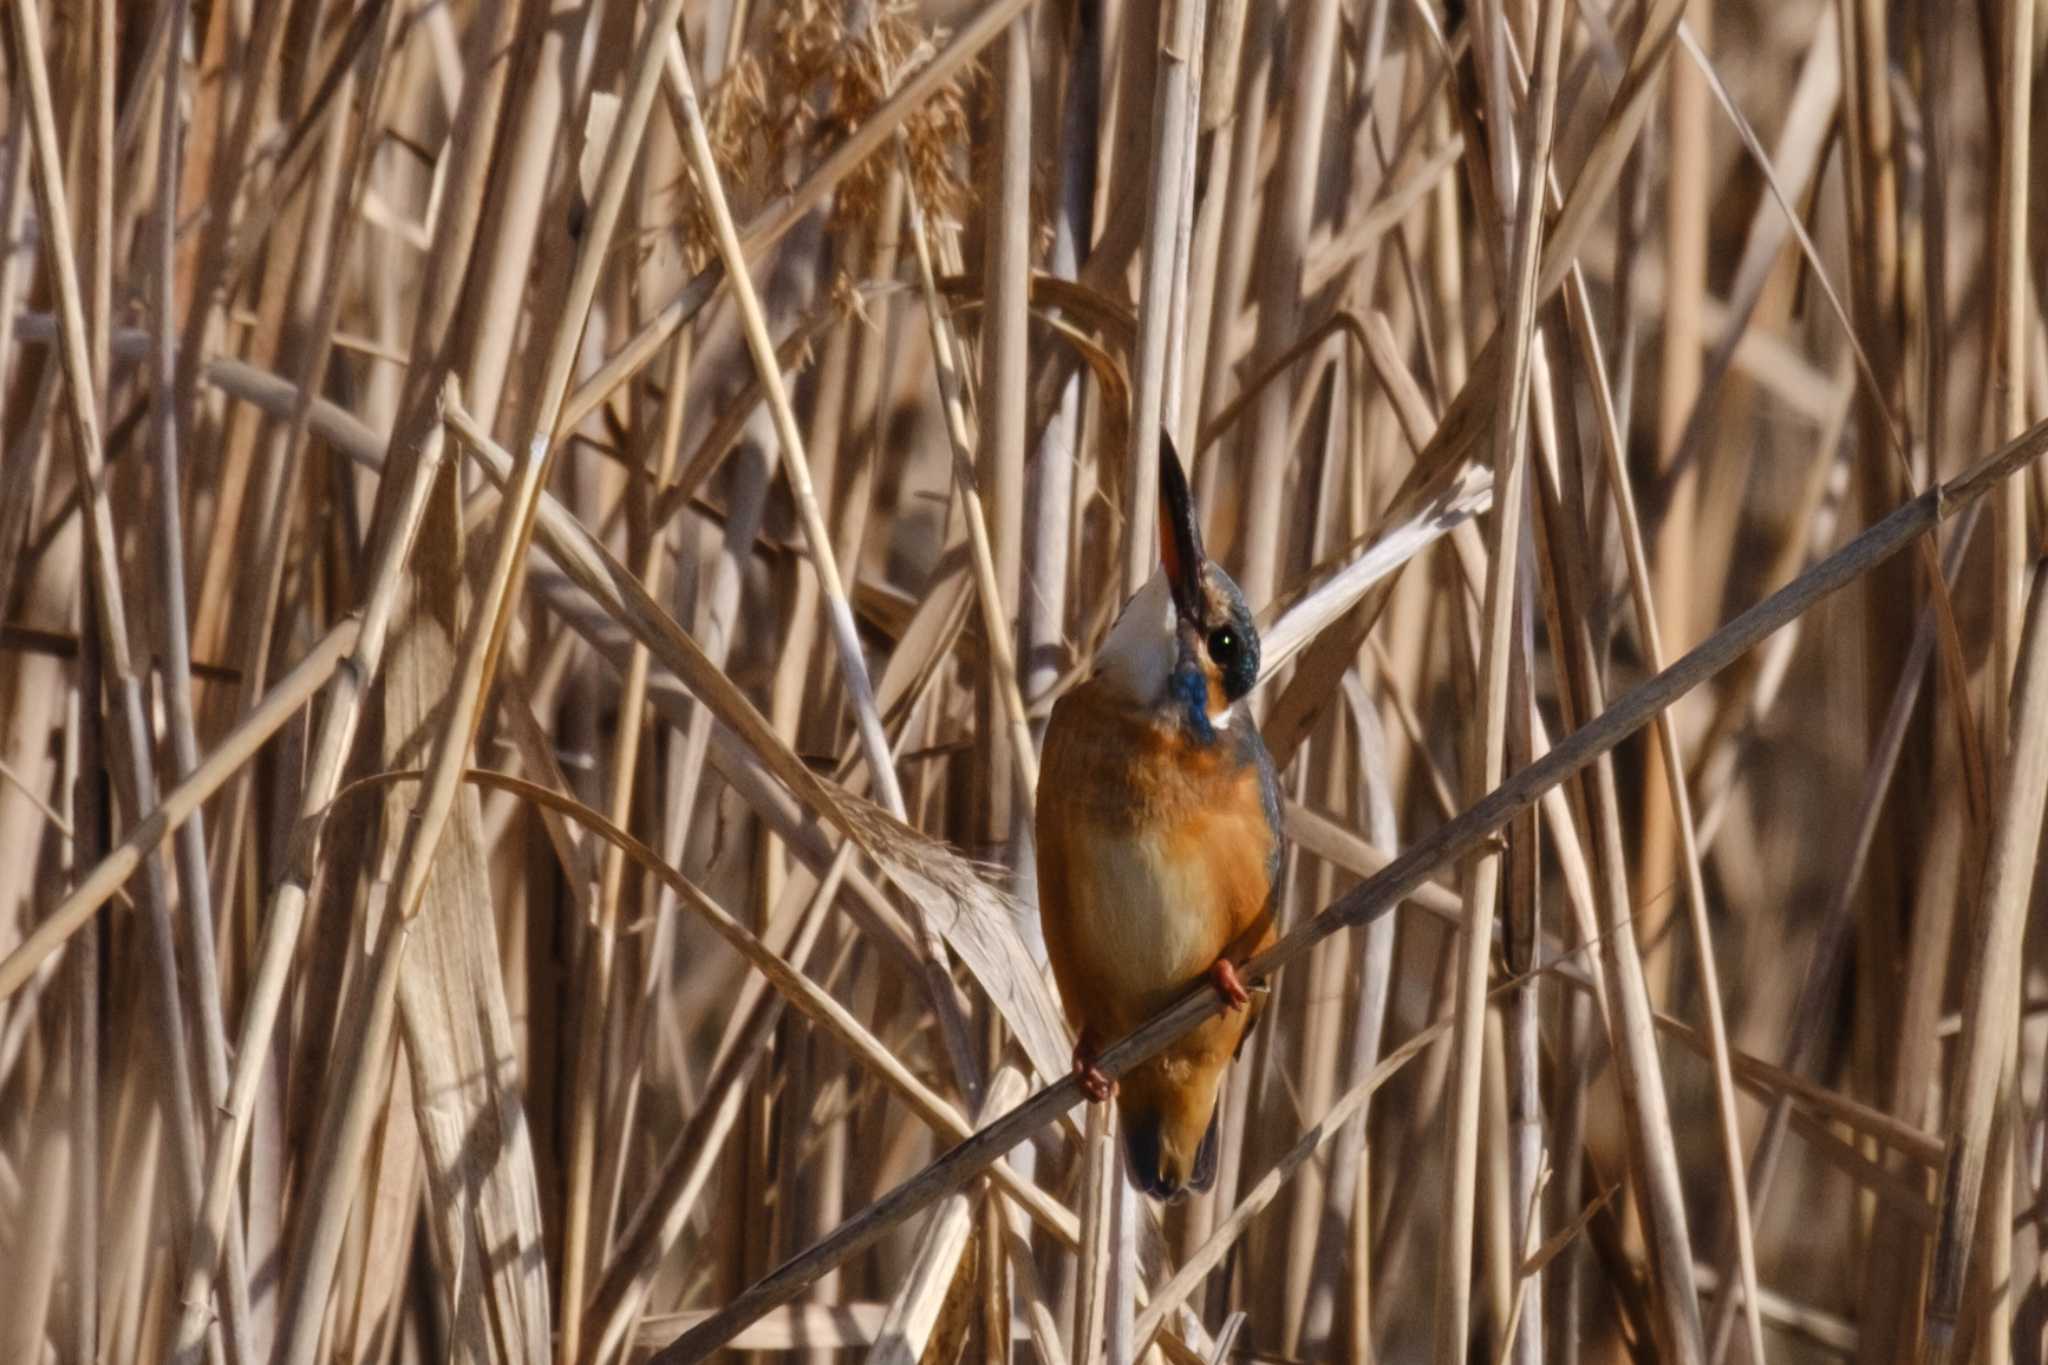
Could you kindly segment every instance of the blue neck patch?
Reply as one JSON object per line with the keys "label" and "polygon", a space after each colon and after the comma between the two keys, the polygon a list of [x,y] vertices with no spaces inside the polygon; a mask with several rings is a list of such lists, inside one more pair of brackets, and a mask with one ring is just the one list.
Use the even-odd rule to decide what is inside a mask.
{"label": "blue neck patch", "polygon": [[1174,698],[1181,703],[1184,713],[1183,720],[1186,727],[1199,742],[1206,744],[1215,742],[1216,731],[1207,711],[1208,695],[1208,683],[1197,667],[1184,663],[1176,668],[1171,678],[1170,687]]}

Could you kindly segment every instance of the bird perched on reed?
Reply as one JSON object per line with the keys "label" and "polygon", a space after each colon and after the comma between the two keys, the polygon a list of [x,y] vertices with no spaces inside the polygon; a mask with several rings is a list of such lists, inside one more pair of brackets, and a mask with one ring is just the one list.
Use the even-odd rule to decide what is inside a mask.
{"label": "bird perched on reed", "polygon": [[[1259,675],[1259,639],[1244,598],[1228,574],[1206,559],[1185,474],[1169,440],[1161,439],[1159,489],[1160,569],[1127,603],[1096,658],[1095,672],[1056,703],[1046,731],[1036,809],[1038,884],[1047,951],[1067,1013],[1079,1032],[1073,1062],[1091,1099],[1118,1098],[1128,1173],[1136,1186],[1160,1200],[1207,1188],[1215,1181],[1218,1084],[1260,1010],[1235,966],[1271,944],[1283,842],[1273,764],[1244,701]],[[1100,1051],[1205,979],[1229,1006],[1112,1083],[1095,1064]]]}

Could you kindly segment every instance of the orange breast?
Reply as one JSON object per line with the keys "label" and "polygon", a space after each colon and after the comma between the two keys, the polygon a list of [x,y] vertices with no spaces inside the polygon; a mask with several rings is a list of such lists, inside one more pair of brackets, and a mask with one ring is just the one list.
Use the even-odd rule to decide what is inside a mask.
{"label": "orange breast", "polygon": [[1178,730],[1129,713],[1091,682],[1059,702],[1049,724],[1040,778],[1037,816],[1039,891],[1048,953],[1069,1015],[1108,1041],[1156,1013],[1226,953],[1248,952],[1269,931],[1275,833],[1267,814],[1260,769],[1234,743],[1198,744]]}

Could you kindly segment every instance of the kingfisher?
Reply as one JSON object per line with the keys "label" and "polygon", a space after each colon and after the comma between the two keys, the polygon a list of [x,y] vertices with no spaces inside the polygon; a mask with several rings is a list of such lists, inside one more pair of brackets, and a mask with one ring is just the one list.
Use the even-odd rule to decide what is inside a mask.
{"label": "kingfisher", "polygon": [[[1095,659],[1093,675],[1059,699],[1048,720],[1034,817],[1043,937],[1065,1010],[1078,1031],[1073,1063],[1085,1093],[1096,1102],[1117,1098],[1128,1173],[1135,1187],[1162,1201],[1212,1187],[1216,1175],[1218,1084],[1261,1008],[1239,975],[1237,966],[1272,944],[1283,843],[1274,766],[1245,702],[1259,675],[1260,643],[1251,613],[1231,576],[1206,558],[1185,473],[1169,439],[1161,436],[1159,481],[1160,566],[1125,606]],[[1205,979],[1223,998],[1227,1007],[1113,1083],[1096,1064],[1101,1051]]]}

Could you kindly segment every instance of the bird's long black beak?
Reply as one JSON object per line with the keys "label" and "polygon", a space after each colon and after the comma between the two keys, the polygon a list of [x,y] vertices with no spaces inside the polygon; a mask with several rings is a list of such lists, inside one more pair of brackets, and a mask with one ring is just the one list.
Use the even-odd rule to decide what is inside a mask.
{"label": "bird's long black beak", "polygon": [[1178,612],[1183,618],[1198,624],[1202,623],[1204,595],[1202,590],[1205,562],[1199,528],[1185,472],[1170,437],[1162,429],[1159,450],[1159,530],[1162,556],[1169,587]]}

